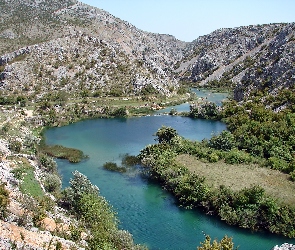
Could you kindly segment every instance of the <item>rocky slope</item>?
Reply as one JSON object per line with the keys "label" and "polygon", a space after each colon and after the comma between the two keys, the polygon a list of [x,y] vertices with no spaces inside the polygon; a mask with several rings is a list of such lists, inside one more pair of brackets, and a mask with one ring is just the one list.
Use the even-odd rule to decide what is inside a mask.
{"label": "rocky slope", "polygon": [[178,65],[176,71],[182,79],[195,82],[200,85],[210,85],[214,87],[228,87],[234,90],[234,97],[237,101],[241,101],[249,96],[251,91],[268,88],[269,93],[274,94],[280,89],[287,88],[294,85],[295,31],[295,23],[289,24],[277,24],[250,26],[242,27],[231,29],[220,29],[208,35],[198,38],[186,47],[183,60]]}
{"label": "rocky slope", "polygon": [[[2,87],[7,90],[6,85],[17,85],[18,80],[11,76],[16,72],[29,82],[36,81],[27,71],[36,71],[36,64],[51,64],[52,54],[49,59],[44,55],[54,53],[57,58],[56,69],[64,72],[66,66],[73,65],[71,73],[58,74],[58,80],[63,77],[69,77],[84,70],[82,65],[89,64],[86,72],[80,72],[83,78],[87,81],[87,85],[92,84],[86,79],[93,73],[93,80],[108,86],[111,75],[111,70],[105,75],[101,67],[109,67],[116,71],[115,81],[119,81],[135,92],[146,85],[151,85],[156,91],[166,95],[178,86],[170,72],[175,61],[180,60],[185,43],[177,40],[172,36],[148,33],[140,30],[128,23],[121,20],[102,10],[74,1],[13,1],[1,0],[0,5],[4,13],[0,27],[0,39],[1,54],[10,50],[11,53],[3,55],[0,60],[2,67]],[[29,59],[11,67],[4,67],[22,54],[26,54]],[[78,69],[70,62],[79,56]],[[107,57],[110,61],[104,64],[99,56]],[[102,51],[102,43],[106,46],[108,51]],[[44,83],[48,80],[42,78],[39,73],[39,79]],[[100,83],[93,88],[101,88]],[[68,59],[63,59],[66,52]],[[39,44],[27,47],[28,44]],[[26,73],[21,69],[26,68]],[[37,56],[40,60],[35,61]]]}
{"label": "rocky slope", "polygon": [[[1,0],[0,4],[3,14],[0,24],[0,46],[2,55],[0,59],[0,78],[2,90],[11,91],[25,88],[33,98],[44,88],[48,87],[43,84],[50,81],[53,90],[61,90],[78,92],[79,88],[84,90],[93,95],[98,88],[106,95],[114,91],[118,95],[140,94],[142,89],[146,87],[152,92],[157,92],[163,95],[175,94],[179,86],[179,79],[204,85],[213,83],[219,86],[227,86],[235,90],[235,99],[241,100],[250,93],[251,89],[271,85],[270,91],[275,93],[278,87],[288,86],[294,82],[292,77],[294,65],[294,24],[273,24],[241,27],[230,29],[219,29],[208,35],[200,37],[190,43],[181,42],[172,36],[149,33],[138,29],[129,23],[121,20],[102,10],[76,1],[16,1]],[[25,60],[18,55],[26,54]]]}

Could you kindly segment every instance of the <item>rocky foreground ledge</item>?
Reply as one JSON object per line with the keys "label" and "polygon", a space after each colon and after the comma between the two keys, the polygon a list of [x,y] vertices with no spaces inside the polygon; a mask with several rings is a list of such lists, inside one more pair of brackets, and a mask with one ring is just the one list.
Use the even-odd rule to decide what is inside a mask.
{"label": "rocky foreground ledge", "polygon": [[295,250],[295,245],[287,243],[285,243],[280,246],[276,245],[273,249],[274,250]]}

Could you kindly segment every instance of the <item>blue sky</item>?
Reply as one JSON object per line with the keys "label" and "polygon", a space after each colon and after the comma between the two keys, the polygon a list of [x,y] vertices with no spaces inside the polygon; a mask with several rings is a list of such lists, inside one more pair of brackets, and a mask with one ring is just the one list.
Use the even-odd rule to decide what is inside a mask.
{"label": "blue sky", "polygon": [[168,34],[172,35],[181,40],[190,42],[199,36],[208,34],[217,29],[222,28],[230,28],[247,25],[264,24],[283,22],[295,22],[295,0],[81,0],[83,2],[107,11],[113,15],[121,19],[129,22],[142,30],[157,33]]}

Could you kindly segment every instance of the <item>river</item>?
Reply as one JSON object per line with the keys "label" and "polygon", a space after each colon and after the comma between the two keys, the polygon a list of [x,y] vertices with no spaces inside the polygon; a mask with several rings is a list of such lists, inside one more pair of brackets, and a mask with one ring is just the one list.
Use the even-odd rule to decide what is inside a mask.
{"label": "river", "polygon": [[[184,250],[195,249],[204,239],[204,233],[220,240],[225,235],[232,237],[235,244],[240,250],[259,249],[271,249],[274,245],[286,242],[293,243],[288,239],[265,233],[253,233],[249,231],[229,226],[212,216],[208,216],[198,211],[186,210],[177,206],[173,197],[156,184],[142,178],[135,170],[124,174],[107,171],[102,167],[105,162],[111,161],[120,164],[122,156],[127,153],[131,155],[136,155],[148,144],[155,143],[153,134],[163,125],[175,128],[181,136],[195,140],[201,140],[205,138],[210,138],[213,132],[217,133],[227,128],[224,123],[217,121],[202,120],[185,117],[162,115],[151,116],[124,119],[122,118],[87,120],[59,128],[49,129],[46,133],[46,143],[51,144],[57,144],[80,149],[90,158],[77,164],[72,164],[65,160],[57,160],[59,171],[63,178],[63,187],[67,186],[74,170],[78,170],[89,178],[91,182],[99,187],[101,193],[109,202],[117,213],[120,221],[120,228],[125,229],[132,233],[136,243],[145,244],[152,250],[175,250]],[[185,108],[182,104],[181,109],[189,108],[187,103]]]}

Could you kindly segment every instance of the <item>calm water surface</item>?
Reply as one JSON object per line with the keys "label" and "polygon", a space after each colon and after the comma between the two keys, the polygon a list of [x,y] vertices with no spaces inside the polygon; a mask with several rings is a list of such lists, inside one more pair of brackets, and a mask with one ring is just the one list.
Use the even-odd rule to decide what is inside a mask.
{"label": "calm water surface", "polygon": [[129,231],[133,234],[136,243],[145,244],[151,249],[168,250],[185,249],[183,250],[195,249],[204,238],[203,233],[210,234],[211,237],[220,239],[225,235],[233,237],[235,245],[241,250],[258,249],[270,249],[275,245],[293,241],[283,238],[268,234],[253,234],[247,230],[230,227],[211,216],[207,216],[197,211],[185,210],[176,206],[173,197],[156,185],[143,179],[135,172],[124,174],[109,172],[102,167],[105,162],[112,161],[120,164],[122,155],[127,154],[136,155],[148,144],[155,143],[153,134],[163,125],[170,126],[176,129],[180,135],[193,140],[200,140],[211,137],[212,132],[219,132],[225,129],[225,124],[214,121],[192,119],[185,117],[156,116],[122,119],[102,119],[85,121],[59,128],[52,128],[46,132],[47,144],[58,144],[81,149],[90,158],[78,164],[71,164],[64,160],[58,160],[58,169],[63,178],[63,185],[67,186],[73,171],[77,170],[86,175],[92,182],[100,188],[100,192],[112,205],[117,213],[120,221],[120,227]]}
{"label": "calm water surface", "polygon": [[[210,90],[193,88],[192,87],[191,91],[196,94],[196,95],[200,101],[202,100],[210,102],[214,102],[216,105],[220,106],[222,105],[222,101],[226,100],[228,96],[228,93],[216,92],[211,92]],[[169,113],[173,107],[175,109],[179,112],[189,112],[190,108],[189,109],[190,104],[188,103],[184,103],[182,104],[170,107],[168,107],[162,110],[156,112],[159,113]]]}

